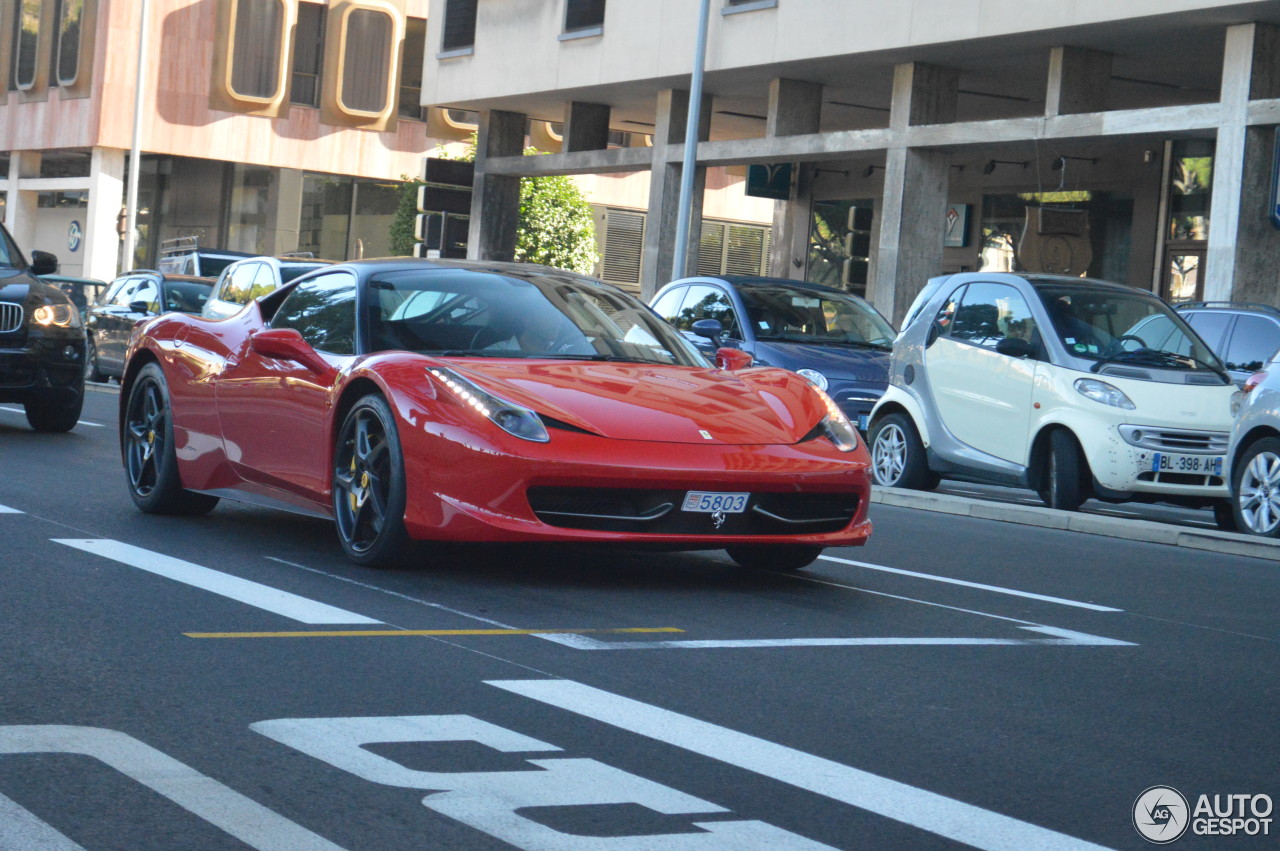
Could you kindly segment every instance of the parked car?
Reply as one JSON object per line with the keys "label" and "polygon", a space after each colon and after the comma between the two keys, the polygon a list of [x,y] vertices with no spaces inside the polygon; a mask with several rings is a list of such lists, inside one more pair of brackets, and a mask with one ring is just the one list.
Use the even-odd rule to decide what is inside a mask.
{"label": "parked car", "polygon": [[311,271],[329,265],[334,261],[287,256],[280,257],[260,256],[236,261],[227,266],[219,276],[210,296],[203,306],[202,316],[215,319],[226,318],[239,312],[246,304],[275,290],[283,284]]}
{"label": "parked car", "polygon": [[[849,418],[865,432],[872,407],[887,387],[890,349],[896,331],[867,301],[842,291],[815,284],[776,278],[727,276],[711,277],[702,276],[678,280],[663,287],[651,302],[653,309],[708,355],[721,345],[746,351],[758,366],[775,366],[800,373],[830,395]],[[720,323],[722,340],[706,338],[693,329],[694,323],[710,318]]]}
{"label": "parked car", "polygon": [[169,274],[216,278],[226,266],[242,258],[255,256],[249,252],[237,251],[228,249],[201,247],[197,236],[172,238],[162,241],[157,266],[159,271]]}
{"label": "parked car", "polygon": [[110,377],[119,378],[124,372],[126,350],[134,325],[140,321],[162,313],[179,312],[199,315],[214,283],[208,278],[164,273],[156,270],[134,270],[123,274],[112,282],[99,301],[89,309],[86,324],[88,343],[87,368],[89,381],[101,382]]}
{"label": "parked car", "polygon": [[43,281],[39,276],[58,272],[58,260],[53,254],[34,250],[29,264],[5,229],[0,225],[0,402],[22,403],[29,425],[37,431],[62,432],[72,429],[79,419],[84,397],[85,334],[80,314],[72,300],[58,286]]}
{"label": "parked car", "polygon": [[1280,347],[1280,309],[1270,305],[1239,302],[1189,302],[1177,305],[1175,309],[1222,359],[1236,384],[1241,387],[1248,378],[1263,367]]}
{"label": "parked car", "polygon": [[343,263],[310,274],[253,303],[233,319],[217,321],[178,315],[160,317],[136,328],[121,394],[122,449],[130,494],[144,513],[208,512],[222,495],[333,518],[346,554],[364,565],[399,561],[407,541],[578,541],[688,550],[724,548],[742,565],[792,571],[811,563],[825,546],[861,545],[870,533],[868,457],[854,428],[825,394],[796,374],[776,369],[718,370],[634,296],[591,278],[532,265],[401,258]]}
{"label": "parked car", "polygon": [[1280,353],[1274,353],[1261,370],[1247,379],[1241,395],[1240,409],[1232,430],[1227,457],[1231,488],[1231,503],[1238,530],[1245,533],[1280,538]]}
{"label": "parked car", "polygon": [[[1221,525],[1231,525],[1224,458],[1232,419],[1232,397],[1237,391],[1220,360],[1175,311],[1153,294],[1122,285],[1086,279],[1033,275],[968,273],[932,279],[913,304],[894,347],[890,386],[872,414],[871,437],[875,481],[883,485],[930,489],[944,476],[1035,489],[1049,506],[1073,511],[1090,496],[1109,501],[1159,501],[1213,508]],[[1154,319],[1159,329],[1174,329],[1160,340],[1150,333]]]}
{"label": "parked car", "polygon": [[58,274],[49,274],[40,276],[43,281],[56,285],[69,297],[76,306],[81,316],[82,322],[87,319],[87,312],[90,306],[96,303],[108,286],[107,282],[99,279],[69,276]]}

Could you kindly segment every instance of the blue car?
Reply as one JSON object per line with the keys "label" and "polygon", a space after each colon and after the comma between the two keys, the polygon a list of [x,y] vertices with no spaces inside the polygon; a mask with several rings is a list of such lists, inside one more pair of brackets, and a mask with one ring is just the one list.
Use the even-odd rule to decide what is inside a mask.
{"label": "blue car", "polygon": [[887,387],[890,351],[896,331],[868,302],[837,289],[787,279],[735,276],[700,276],[677,280],[663,287],[652,300],[651,307],[705,353],[713,356],[716,343],[694,331],[693,323],[709,318],[722,324],[722,344],[752,354],[755,365],[780,367],[799,373],[829,393],[850,419],[865,432],[870,411]]}

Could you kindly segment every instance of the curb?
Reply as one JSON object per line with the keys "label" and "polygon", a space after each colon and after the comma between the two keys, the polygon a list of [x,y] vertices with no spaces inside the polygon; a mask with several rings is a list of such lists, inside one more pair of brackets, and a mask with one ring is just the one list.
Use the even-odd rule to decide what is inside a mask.
{"label": "curb", "polygon": [[1042,507],[1011,504],[952,495],[873,486],[871,502],[881,504],[1010,523],[1091,534],[1142,542],[1162,544],[1280,562],[1280,540],[1212,530],[1186,529],[1153,521],[1102,516],[1063,511]]}

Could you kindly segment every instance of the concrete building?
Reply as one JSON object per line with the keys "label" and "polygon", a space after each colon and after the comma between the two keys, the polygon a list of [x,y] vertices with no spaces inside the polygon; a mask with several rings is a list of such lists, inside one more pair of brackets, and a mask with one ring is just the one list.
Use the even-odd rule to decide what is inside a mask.
{"label": "concrete building", "polygon": [[[154,266],[163,240],[193,236],[204,246],[268,253],[307,251],[331,259],[390,254],[389,228],[397,206],[401,176],[420,174],[422,157],[443,144],[465,145],[475,130],[474,117],[462,111],[428,110],[421,106],[429,0],[149,0],[142,84],[137,86],[142,0],[0,0],[0,199],[4,222],[23,248],[49,250],[60,257],[63,273],[109,279],[122,267]],[[623,284],[638,285],[639,266],[629,243],[648,196],[647,175],[610,174],[580,177],[601,221],[602,270]],[[708,214],[722,219],[712,227],[746,229],[758,237],[757,268],[767,235],[772,204],[742,197],[741,178],[720,171],[712,182],[722,188],[709,194]],[[124,262],[116,223],[124,203],[137,93],[141,92],[137,255]],[[552,151],[561,144],[556,123],[532,122],[521,128],[526,141]],[[615,134],[612,145],[647,145],[646,133]]]}
{"label": "concrete building", "polygon": [[[1237,299],[1280,303],[1280,247],[1272,185],[1280,110],[1280,3],[1207,0],[712,0],[694,184],[701,189],[710,167],[791,166],[787,200],[776,202],[768,267],[772,274],[835,283],[866,295],[897,321],[927,278],[940,272],[998,268],[1088,274],[1129,283],[1175,299]],[[430,0],[428,15],[435,22],[428,41],[422,103],[478,111],[480,148],[472,214],[471,252],[480,257],[505,258],[512,252],[516,178],[524,175],[650,172],[640,277],[644,294],[697,266],[695,251],[684,269],[673,268],[678,189],[700,2],[690,0]],[[562,151],[550,156],[520,156],[525,118],[564,122]],[[611,130],[651,133],[652,147],[609,148]]]}

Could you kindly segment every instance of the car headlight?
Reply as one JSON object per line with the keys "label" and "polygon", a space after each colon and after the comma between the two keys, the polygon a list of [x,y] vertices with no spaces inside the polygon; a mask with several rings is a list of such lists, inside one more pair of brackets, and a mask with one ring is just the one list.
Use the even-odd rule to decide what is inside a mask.
{"label": "car headlight", "polygon": [[807,368],[796,369],[797,374],[803,377],[820,390],[824,391],[828,389],[829,383],[825,375],[816,370]]}
{"label": "car headlight", "polygon": [[32,313],[32,320],[41,326],[74,327],[80,327],[80,314],[72,304],[60,304],[44,304],[36,308]]}
{"label": "car headlight", "polygon": [[826,435],[841,452],[850,452],[856,449],[858,445],[858,432],[848,418],[827,393],[815,385],[813,389],[823,401],[827,409],[827,413],[821,424]]}
{"label": "car headlight", "polygon": [[549,434],[537,413],[528,408],[502,399],[487,391],[450,369],[434,367],[428,369],[428,373],[448,388],[459,400],[507,432],[519,438],[535,442],[550,442]]}
{"label": "car headlight", "polygon": [[1136,406],[1123,391],[1109,383],[1089,378],[1079,378],[1074,383],[1074,387],[1080,394],[1097,402],[1126,410],[1135,410]]}

